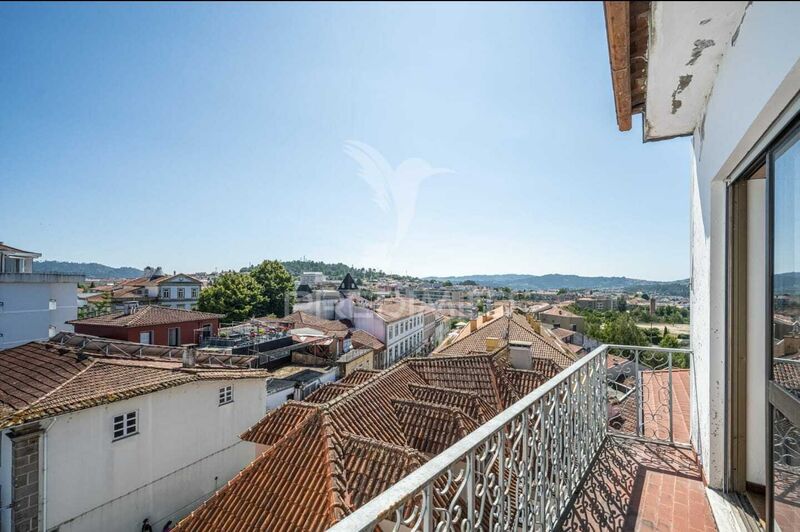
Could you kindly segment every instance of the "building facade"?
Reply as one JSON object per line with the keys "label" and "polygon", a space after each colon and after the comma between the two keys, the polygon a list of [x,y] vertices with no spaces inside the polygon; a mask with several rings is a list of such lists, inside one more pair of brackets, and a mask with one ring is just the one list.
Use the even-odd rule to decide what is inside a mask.
{"label": "building facade", "polygon": [[85,276],[53,273],[33,273],[33,259],[42,256],[38,253],[23,251],[0,243],[0,350],[35,340],[45,340],[61,331],[72,331],[72,327],[68,322],[76,318],[78,306],[77,289],[78,283],[83,282]]}

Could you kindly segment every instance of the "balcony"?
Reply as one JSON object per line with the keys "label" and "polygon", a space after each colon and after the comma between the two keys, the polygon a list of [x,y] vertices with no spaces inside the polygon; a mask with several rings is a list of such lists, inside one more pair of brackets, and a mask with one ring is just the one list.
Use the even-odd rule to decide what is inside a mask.
{"label": "balcony", "polygon": [[602,529],[627,530],[716,530],[690,437],[695,423],[692,356],[689,350],[603,345],[437,456],[331,528],[337,532],[380,529],[385,530],[511,530],[530,531],[560,529],[573,530]]}

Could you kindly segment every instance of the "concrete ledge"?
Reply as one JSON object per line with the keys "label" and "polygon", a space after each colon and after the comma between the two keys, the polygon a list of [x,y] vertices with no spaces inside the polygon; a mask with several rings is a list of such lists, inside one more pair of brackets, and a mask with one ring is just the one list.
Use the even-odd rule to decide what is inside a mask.
{"label": "concrete ledge", "polygon": [[44,273],[0,273],[0,283],[80,283],[85,281],[85,276],[78,274]]}

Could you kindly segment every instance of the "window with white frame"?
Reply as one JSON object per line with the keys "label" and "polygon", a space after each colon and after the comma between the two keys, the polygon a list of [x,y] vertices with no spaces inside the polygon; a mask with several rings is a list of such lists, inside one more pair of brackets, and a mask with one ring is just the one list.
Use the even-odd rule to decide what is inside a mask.
{"label": "window with white frame", "polygon": [[161,293],[161,297],[164,298],[169,298],[170,296],[170,289],[168,288],[162,288]]}
{"label": "window with white frame", "polygon": [[133,411],[118,415],[113,417],[113,440],[117,440],[131,436],[138,433],[138,411]]}
{"label": "window with white frame", "polygon": [[185,288],[178,288],[177,291],[177,298],[180,299],[184,299],[185,297]]}
{"label": "window with white frame", "polygon": [[219,389],[219,395],[218,397],[220,406],[233,402],[233,388],[232,384]]}
{"label": "window with white frame", "polygon": [[198,288],[191,288],[191,297],[192,299],[196,299],[198,296]]}

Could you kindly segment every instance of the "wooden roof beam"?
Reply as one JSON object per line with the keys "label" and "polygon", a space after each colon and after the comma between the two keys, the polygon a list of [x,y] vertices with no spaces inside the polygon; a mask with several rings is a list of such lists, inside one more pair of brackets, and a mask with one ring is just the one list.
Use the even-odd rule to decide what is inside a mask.
{"label": "wooden roof beam", "polygon": [[620,131],[627,131],[631,129],[632,124],[630,57],[630,4],[626,1],[604,1],[604,9],[607,33],[612,82],[618,127]]}

